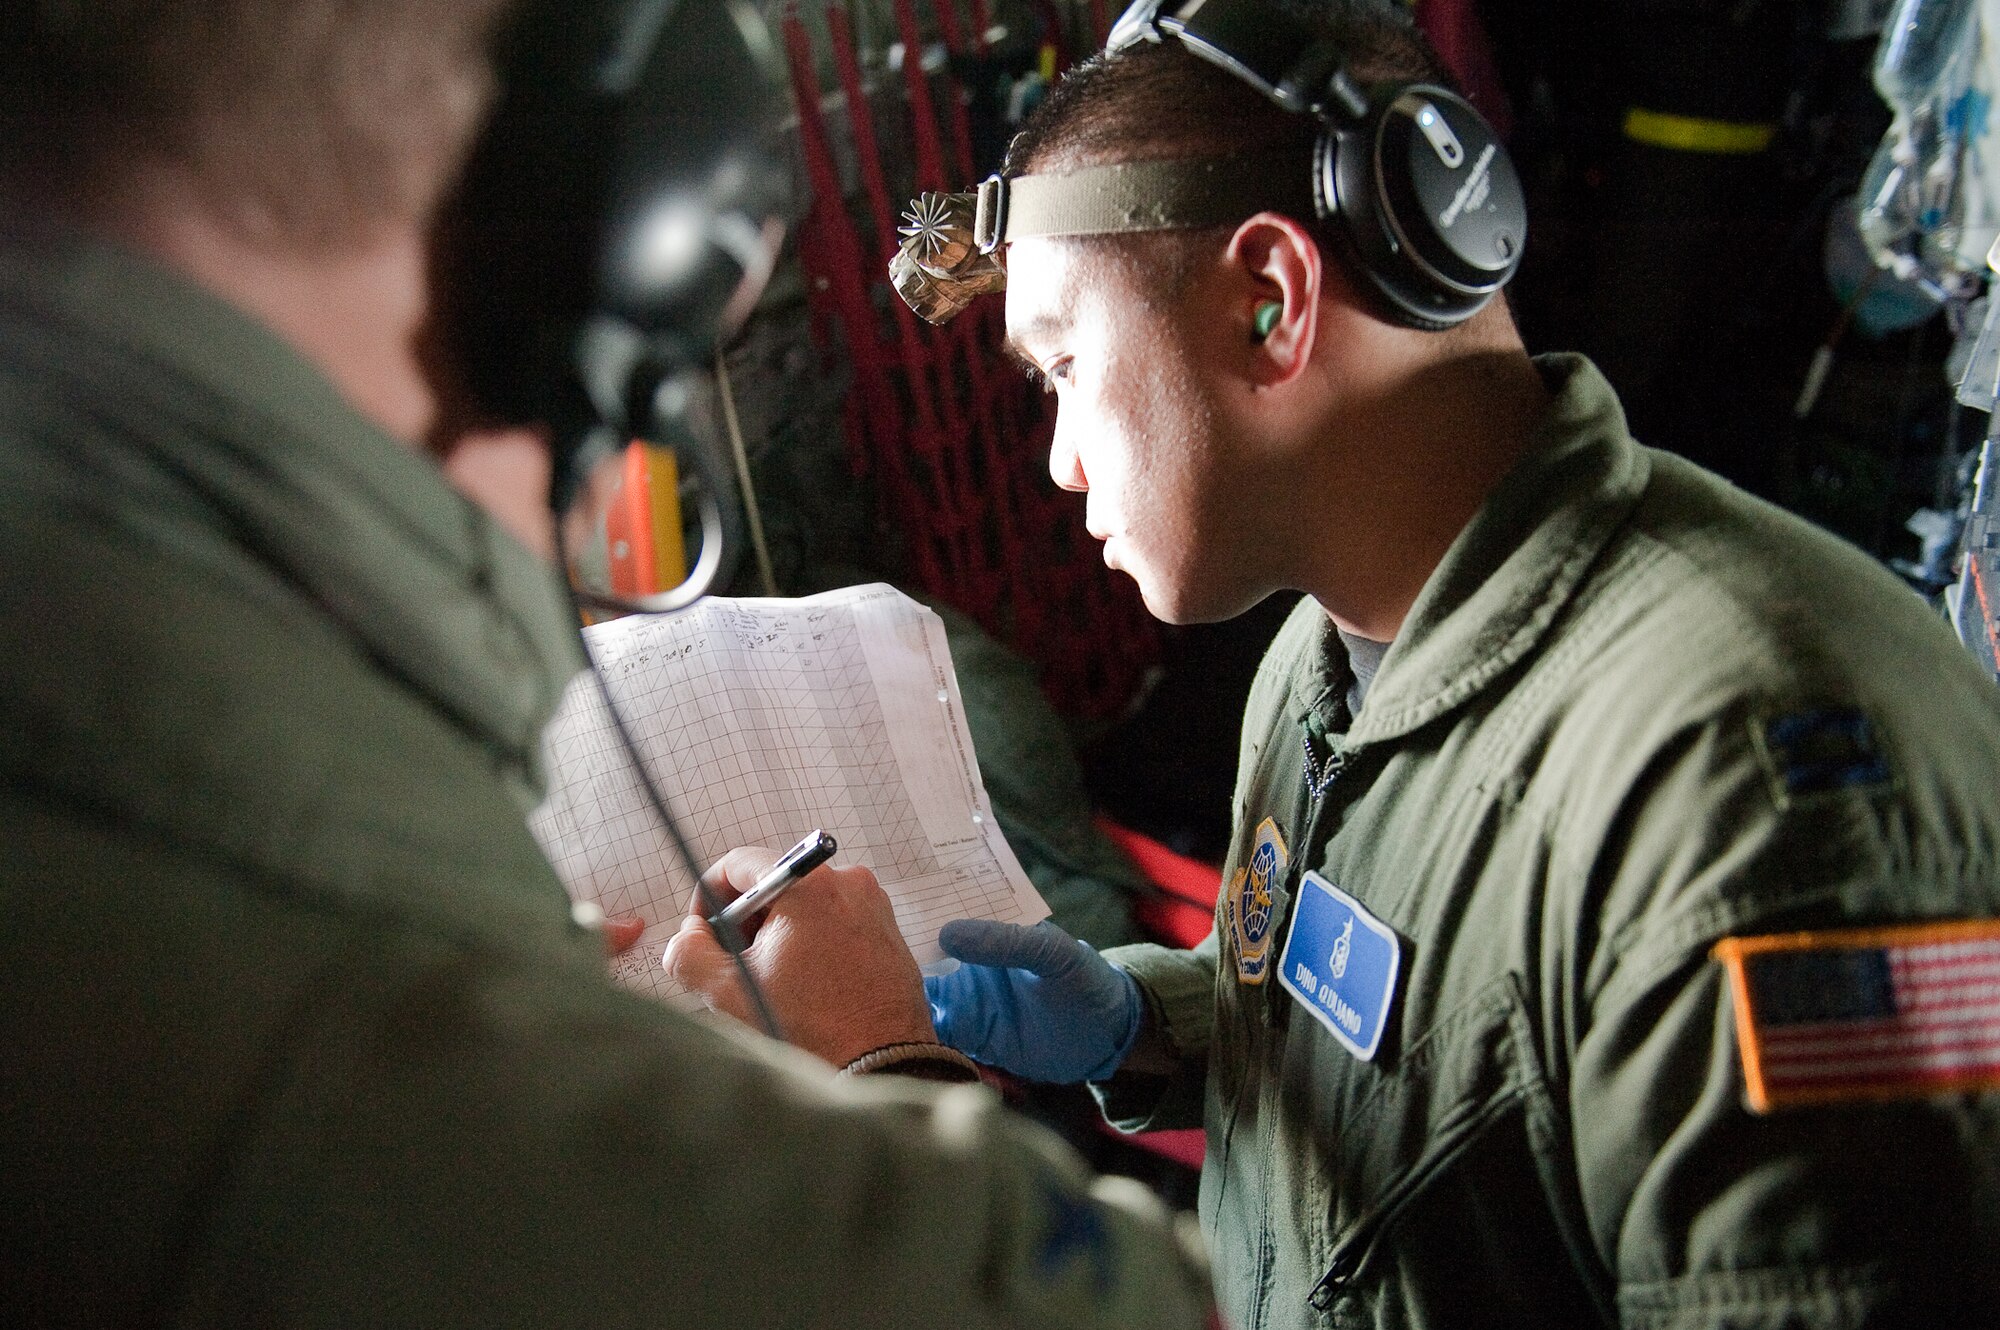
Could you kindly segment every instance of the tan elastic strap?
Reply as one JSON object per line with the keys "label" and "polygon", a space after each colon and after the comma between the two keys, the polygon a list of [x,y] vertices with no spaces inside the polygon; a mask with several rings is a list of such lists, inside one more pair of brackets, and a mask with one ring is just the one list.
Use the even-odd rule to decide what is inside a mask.
{"label": "tan elastic strap", "polygon": [[984,251],[1026,237],[1103,234],[1206,227],[1234,222],[1266,208],[1310,220],[1313,208],[1308,159],[1292,151],[1245,156],[1109,164],[1062,174],[1032,174],[1010,179],[991,178],[980,187],[975,232]]}
{"label": "tan elastic strap", "polygon": [[941,1043],[929,1042],[904,1042],[879,1047],[861,1055],[841,1069],[842,1075],[895,1074],[948,1083],[970,1083],[979,1080],[978,1065],[961,1052]]}

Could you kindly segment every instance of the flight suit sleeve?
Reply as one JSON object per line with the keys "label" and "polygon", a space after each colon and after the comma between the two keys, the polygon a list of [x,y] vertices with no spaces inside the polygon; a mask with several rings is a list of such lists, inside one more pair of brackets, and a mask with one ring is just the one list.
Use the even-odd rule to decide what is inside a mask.
{"label": "flight suit sleeve", "polygon": [[1131,974],[1138,983],[1147,1008],[1141,1039],[1124,1066],[1110,1080],[1091,1086],[1107,1119],[1116,1128],[1130,1132],[1201,1127],[1209,1045],[1213,1033],[1218,939],[1213,931],[1195,948],[1183,951],[1154,944],[1135,944],[1106,951],[1106,958]]}
{"label": "flight suit sleeve", "polygon": [[1063,1145],[976,1085],[941,1087],[894,1075],[837,1077],[820,1062],[737,1028],[687,1017],[609,987],[584,969],[541,966],[384,930],[355,939],[356,964],[325,977],[275,1053],[264,1087],[190,1230],[191,1259],[173,1298],[176,1324],[655,1326],[1204,1326],[1209,1305],[1204,1270],[1185,1226],[1129,1180],[1094,1178]]}
{"label": "flight suit sleeve", "polygon": [[1747,1107],[1731,994],[1711,946],[1724,937],[1992,913],[1993,864],[1955,849],[1930,808],[1888,767],[1818,789],[1771,758],[1768,715],[1736,716],[1691,728],[1657,754],[1615,811],[1584,875],[1602,908],[1582,994],[1586,1017],[1573,1050],[1567,1085],[1578,1185],[1604,1280],[1622,1324],[1644,1330],[1742,1326],[1852,1327],[1979,1324],[2000,1302],[2000,1094],[1965,1092],[1797,1107],[1759,1114]]}

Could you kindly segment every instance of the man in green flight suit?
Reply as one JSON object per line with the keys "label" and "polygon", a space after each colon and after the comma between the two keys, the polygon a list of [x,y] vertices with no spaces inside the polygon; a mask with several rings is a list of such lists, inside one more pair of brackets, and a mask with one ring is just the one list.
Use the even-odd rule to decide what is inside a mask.
{"label": "man in green flight suit", "polygon": [[[1104,1180],[978,1085],[971,1065],[934,1041],[918,973],[866,868],[820,869],[773,909],[746,956],[798,1051],[618,990],[524,823],[540,792],[539,734],[580,660],[573,615],[547,557],[551,458],[543,431],[476,429],[458,408],[467,362],[430,299],[456,230],[434,226],[492,102],[502,22],[532,9],[495,0],[195,0],[172,4],[50,1],[10,7],[0,34],[0,1044],[0,1321],[7,1326],[1203,1326],[1211,1308],[1201,1265],[1172,1219],[1137,1187]],[[662,199],[695,242],[649,256],[669,278],[718,235],[731,245],[712,304],[755,298],[759,217],[732,209],[765,182],[692,147],[761,131],[717,120],[756,98],[769,41],[745,0],[564,3],[532,10],[553,51],[597,40],[588,97],[546,128],[610,133],[621,88],[701,98],[696,108],[645,123],[688,188]],[[722,863],[724,893],[745,888],[771,857],[740,851]],[[533,203],[563,165],[545,160],[502,181]],[[547,272],[551,319],[593,254]],[[719,331],[688,315],[664,330],[700,348]]]}
{"label": "man in green flight suit", "polygon": [[[1260,667],[1244,720],[1231,852],[1212,934],[1191,952],[1140,944],[1097,955],[1052,931],[960,922],[943,937],[964,968],[928,982],[939,1033],[972,1056],[1037,1080],[1088,1081],[1120,1127],[1206,1127],[1200,1213],[1231,1325],[1815,1327],[1994,1324],[2000,1287],[2000,696],[1922,603],[1856,550],[1629,436],[1609,384],[1578,356],[1528,357],[1499,299],[1425,320],[1392,250],[1356,233],[1359,204],[1394,209],[1432,148],[1461,185],[1412,250],[1505,186],[1473,178],[1477,126],[1433,88],[1439,71],[1406,26],[1370,4],[1210,0],[1134,7],[1104,54],[1055,89],[981,193],[971,249],[951,249],[945,209],[927,200],[898,279],[931,314],[1004,281],[1009,339],[1060,399],[1051,474],[1086,497],[1088,525],[1164,620],[1220,620],[1285,587],[1308,593]],[[1382,126],[1375,178],[1327,165]],[[1336,59],[1362,94],[1349,109],[1299,115],[1322,85],[1342,99]],[[1450,144],[1394,121],[1449,120]],[[982,241],[1005,254],[992,274],[967,257]],[[1303,205],[1287,168],[1322,191]],[[1143,176],[1157,207],[1124,197]]]}

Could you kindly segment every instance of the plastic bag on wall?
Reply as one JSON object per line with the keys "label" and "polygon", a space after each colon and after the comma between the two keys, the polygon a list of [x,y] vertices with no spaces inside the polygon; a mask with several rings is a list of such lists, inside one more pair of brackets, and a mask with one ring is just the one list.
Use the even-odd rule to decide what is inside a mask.
{"label": "plastic bag on wall", "polygon": [[2000,99],[2000,0],[1979,0],[1976,28],[1979,34],[1972,76],[1963,98],[1964,168],[1959,191],[1962,203],[1957,236],[1953,243],[1953,258],[1960,272],[1985,275],[1989,252],[2000,235],[2000,136],[1991,122],[1996,99]]}
{"label": "plastic bag on wall", "polygon": [[1968,292],[1983,271],[1987,251],[2000,231],[2000,144],[1991,132],[1990,111],[2000,84],[2000,0],[1900,0],[1884,28],[1875,71],[1876,87],[1896,116],[1864,179],[1859,196],[1859,229],[1875,262],[1902,280],[1920,282],[1944,295]]}

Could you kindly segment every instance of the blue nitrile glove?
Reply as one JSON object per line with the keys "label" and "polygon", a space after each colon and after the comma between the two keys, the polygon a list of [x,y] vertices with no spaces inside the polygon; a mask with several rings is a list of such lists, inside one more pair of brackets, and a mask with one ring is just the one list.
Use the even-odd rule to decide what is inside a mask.
{"label": "blue nitrile glove", "polygon": [[1140,1033],[1143,1003],[1135,980],[1048,920],[1031,927],[980,920],[960,920],[945,924],[938,939],[944,952],[962,963],[956,971],[924,980],[939,1039],[976,1060],[1035,1082],[1072,1083],[1109,1077],[1125,1058]]}

